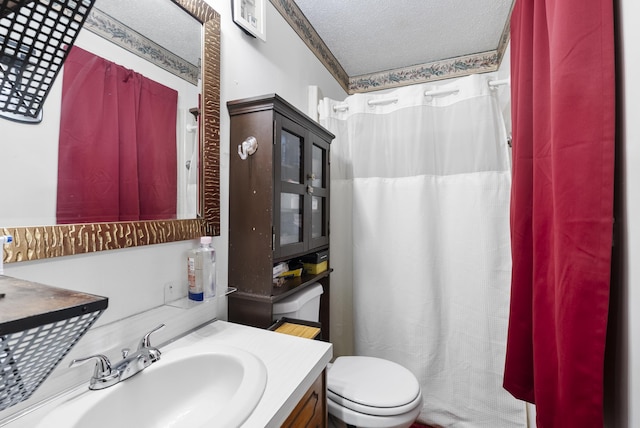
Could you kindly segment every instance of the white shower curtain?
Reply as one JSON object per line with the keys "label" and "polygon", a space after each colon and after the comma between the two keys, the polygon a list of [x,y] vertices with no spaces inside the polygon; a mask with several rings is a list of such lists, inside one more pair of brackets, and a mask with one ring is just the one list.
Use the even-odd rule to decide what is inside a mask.
{"label": "white shower curtain", "polygon": [[321,122],[337,136],[331,147],[331,264],[332,268],[331,335],[336,355],[350,354],[376,356],[394,361],[410,369],[419,379],[425,400],[419,421],[445,427],[526,427],[525,404],[512,398],[502,387],[508,316],[511,265],[509,231],[510,170],[506,134],[495,92],[487,84],[488,77],[473,75],[436,88],[459,90],[453,95],[426,97],[423,93],[434,85],[414,85],[381,95],[354,95],[341,102],[324,98],[320,105]]}

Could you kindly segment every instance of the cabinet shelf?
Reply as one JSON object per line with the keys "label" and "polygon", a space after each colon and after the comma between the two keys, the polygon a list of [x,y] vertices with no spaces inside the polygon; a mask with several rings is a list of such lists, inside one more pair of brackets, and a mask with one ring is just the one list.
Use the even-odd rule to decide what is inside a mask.
{"label": "cabinet shelf", "polygon": [[271,301],[274,303],[285,298],[290,295],[295,293],[304,288],[319,281],[320,279],[328,277],[333,269],[330,269],[319,274],[304,274],[300,277],[296,277],[285,280],[284,284],[279,287],[273,286],[271,297]]}

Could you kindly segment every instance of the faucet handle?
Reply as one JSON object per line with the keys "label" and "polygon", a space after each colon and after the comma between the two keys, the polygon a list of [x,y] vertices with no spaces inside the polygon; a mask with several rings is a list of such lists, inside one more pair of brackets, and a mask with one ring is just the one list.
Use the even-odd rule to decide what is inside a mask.
{"label": "faucet handle", "polygon": [[94,374],[94,378],[102,378],[111,375],[111,365],[109,359],[105,356],[101,354],[96,354],[88,357],[76,359],[72,360],[68,367],[72,367],[86,362],[93,359],[97,360],[95,367]]}
{"label": "faucet handle", "polygon": [[72,360],[69,366],[70,367],[78,365],[93,359],[97,359],[93,375],[89,383],[89,389],[93,390],[102,389],[118,382],[119,374],[117,371],[112,371],[110,362],[108,358],[102,354],[98,354],[87,357]]}
{"label": "faucet handle", "polygon": [[145,335],[142,339],[139,345],[138,350],[151,347],[150,339],[150,335],[155,332],[164,328],[165,324],[163,323],[156,327]]}

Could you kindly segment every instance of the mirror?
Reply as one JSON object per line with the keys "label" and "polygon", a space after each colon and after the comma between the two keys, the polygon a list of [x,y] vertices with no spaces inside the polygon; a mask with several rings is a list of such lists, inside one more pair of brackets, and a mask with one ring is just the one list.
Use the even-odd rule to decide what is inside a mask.
{"label": "mirror", "polygon": [[[51,225],[35,220],[31,225],[11,224],[2,214],[9,201],[21,199],[19,194],[5,199],[6,203],[0,204],[0,225],[7,224],[6,228],[0,226],[0,234],[11,234],[14,238],[14,243],[4,247],[4,262],[12,262],[45,258],[191,239],[204,235],[220,235],[219,169],[220,61],[220,15],[202,0],[171,0],[202,24],[201,101],[199,128],[200,139],[199,204],[199,214],[197,218],[122,222]],[[51,167],[35,155],[23,159],[0,155],[5,163],[15,166],[12,174],[0,173],[2,179],[16,182],[33,181],[34,172]],[[42,201],[56,197],[46,191],[36,197],[24,198],[34,213],[42,211]],[[4,152],[2,144],[17,144],[21,136],[9,133],[9,137],[0,144],[0,153]],[[0,132],[6,124],[0,121]],[[21,125],[32,129],[34,125]],[[45,121],[48,107],[45,105]]]}

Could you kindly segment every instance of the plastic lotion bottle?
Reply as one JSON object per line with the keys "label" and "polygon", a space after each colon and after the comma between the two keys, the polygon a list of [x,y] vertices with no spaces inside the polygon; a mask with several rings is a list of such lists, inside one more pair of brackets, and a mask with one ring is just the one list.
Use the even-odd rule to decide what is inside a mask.
{"label": "plastic lotion bottle", "polygon": [[200,237],[200,247],[190,250],[187,257],[188,273],[188,295],[189,299],[197,301],[202,301],[206,298],[211,298],[215,296],[216,280],[215,251],[211,245],[212,238],[208,236]]}

